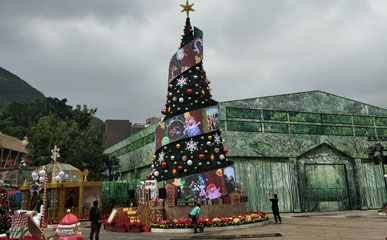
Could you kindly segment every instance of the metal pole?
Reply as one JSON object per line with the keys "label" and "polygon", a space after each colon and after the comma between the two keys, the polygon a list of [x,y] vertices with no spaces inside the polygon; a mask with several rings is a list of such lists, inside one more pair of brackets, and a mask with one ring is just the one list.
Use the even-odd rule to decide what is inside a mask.
{"label": "metal pole", "polygon": [[42,214],[41,223],[40,221],[41,229],[41,240],[45,239],[44,238],[44,234],[45,220],[45,210],[46,200],[47,184],[48,174],[46,173],[45,177],[44,186],[43,203]]}
{"label": "metal pole", "polygon": [[385,175],[386,175],[383,162],[383,157],[382,160],[382,165],[381,163],[383,175],[385,185],[385,189],[386,195],[385,194],[386,200],[387,203],[387,179]]}

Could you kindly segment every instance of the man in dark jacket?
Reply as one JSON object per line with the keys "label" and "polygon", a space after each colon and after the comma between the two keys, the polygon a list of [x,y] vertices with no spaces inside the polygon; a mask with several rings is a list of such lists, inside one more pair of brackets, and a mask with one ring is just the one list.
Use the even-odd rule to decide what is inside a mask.
{"label": "man in dark jacket", "polygon": [[93,206],[90,210],[90,217],[91,227],[90,236],[90,240],[93,240],[93,236],[95,232],[95,239],[98,240],[99,240],[99,234],[101,225],[101,221],[100,212],[98,206],[98,201],[95,201],[93,202]]}
{"label": "man in dark jacket", "polygon": [[[268,197],[272,204],[272,211],[275,219],[275,223],[277,224],[279,219],[279,223],[281,224],[281,218],[279,212],[278,201],[277,194],[274,194],[274,198],[270,193]],[[278,221],[277,219],[278,217]]]}

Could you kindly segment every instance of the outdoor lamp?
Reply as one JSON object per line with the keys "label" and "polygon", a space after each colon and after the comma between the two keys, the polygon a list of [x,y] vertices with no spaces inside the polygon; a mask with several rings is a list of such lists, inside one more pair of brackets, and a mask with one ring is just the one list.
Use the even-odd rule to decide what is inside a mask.
{"label": "outdoor lamp", "polygon": [[64,171],[60,171],[58,174],[59,177],[61,178],[65,176],[65,175]]}
{"label": "outdoor lamp", "polygon": [[39,176],[38,175],[36,172],[33,172],[31,175],[34,181],[37,181]]}
{"label": "outdoor lamp", "polygon": [[27,167],[26,166],[26,164],[24,160],[23,159],[20,163],[20,167],[23,168]]}
{"label": "outdoor lamp", "polygon": [[46,176],[46,172],[44,170],[40,170],[39,172],[39,176],[44,178]]}
{"label": "outdoor lamp", "polygon": [[378,152],[383,150],[384,149],[382,145],[379,143],[377,143],[375,147],[375,150],[378,151]]}

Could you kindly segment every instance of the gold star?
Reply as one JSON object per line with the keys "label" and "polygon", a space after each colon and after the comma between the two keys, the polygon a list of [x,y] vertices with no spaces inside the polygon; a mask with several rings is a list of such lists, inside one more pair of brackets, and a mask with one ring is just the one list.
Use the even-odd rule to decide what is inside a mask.
{"label": "gold star", "polygon": [[187,16],[188,18],[189,16],[189,12],[191,11],[195,11],[192,7],[194,4],[195,3],[189,4],[188,0],[186,0],[186,4],[184,5],[185,4],[180,4],[180,5],[183,9],[182,8],[181,12],[186,12]]}

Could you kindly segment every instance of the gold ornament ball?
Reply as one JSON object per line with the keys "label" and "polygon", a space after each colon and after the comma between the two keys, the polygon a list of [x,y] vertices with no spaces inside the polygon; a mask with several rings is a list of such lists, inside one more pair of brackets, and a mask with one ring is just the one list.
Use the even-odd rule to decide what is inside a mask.
{"label": "gold ornament ball", "polygon": [[208,136],[208,140],[212,140],[212,136]]}
{"label": "gold ornament ball", "polygon": [[197,169],[197,166],[195,166],[194,169]]}
{"label": "gold ornament ball", "polygon": [[211,162],[207,162],[207,165],[211,164],[209,163]]}
{"label": "gold ornament ball", "polygon": [[178,163],[175,161],[174,164],[175,165]]}
{"label": "gold ornament ball", "polygon": [[174,86],[171,84],[169,84],[169,88],[172,88]]}
{"label": "gold ornament ball", "polygon": [[176,144],[176,148],[179,149],[181,147],[180,144]]}
{"label": "gold ornament ball", "polygon": [[153,160],[156,160],[157,156],[155,155],[153,155]]}
{"label": "gold ornament ball", "polygon": [[208,153],[208,150],[205,150],[205,153]]}

